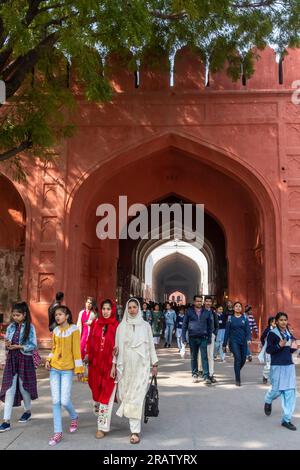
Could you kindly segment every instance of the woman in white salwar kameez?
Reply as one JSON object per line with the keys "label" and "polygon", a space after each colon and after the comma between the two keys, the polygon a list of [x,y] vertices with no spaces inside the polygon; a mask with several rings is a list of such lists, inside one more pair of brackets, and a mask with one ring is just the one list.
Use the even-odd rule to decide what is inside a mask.
{"label": "woman in white salwar kameez", "polygon": [[141,421],[142,417],[144,400],[148,388],[151,369],[153,377],[157,375],[157,365],[158,361],[154,345],[152,332],[150,324],[143,320],[140,304],[137,299],[133,298],[127,302],[125,312],[122,321],[117,329],[116,338],[116,349],[117,355],[113,360],[114,364],[112,370],[112,375],[116,377],[118,400],[120,404],[116,414],[121,417],[126,416],[129,420],[131,434],[130,439],[130,443],[135,444],[140,442]]}

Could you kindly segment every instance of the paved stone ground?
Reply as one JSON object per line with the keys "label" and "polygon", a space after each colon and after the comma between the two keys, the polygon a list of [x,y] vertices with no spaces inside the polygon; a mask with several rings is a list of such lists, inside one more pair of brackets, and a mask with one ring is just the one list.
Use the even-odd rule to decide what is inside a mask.
{"label": "paved stone ground", "polygon": [[[268,387],[261,383],[262,367],[255,357],[252,363],[247,363],[242,373],[242,387],[238,388],[234,385],[232,358],[228,358],[225,364],[216,362],[216,376],[219,384],[207,387],[203,383],[193,384],[190,375],[190,362],[189,357],[182,359],[175,348],[159,350],[160,365],[159,369],[160,417],[150,419],[147,424],[143,424],[141,443],[137,446],[130,445],[128,419],[116,417],[114,407],[111,433],[99,442],[94,437],[96,426],[96,419],[91,412],[92,401],[88,385],[74,381],[73,400],[75,407],[80,414],[79,429],[77,433],[71,435],[66,431],[70,420],[64,412],[64,440],[53,451],[64,449],[132,450],[137,449],[157,450],[194,449],[300,449],[300,401],[298,398],[294,422],[299,428],[295,433],[282,428],[280,424],[281,408],[279,399],[274,403],[272,416],[266,417],[263,411],[264,395]],[[32,404],[33,419],[25,425],[16,422],[22,412],[22,408],[14,409],[11,431],[0,434],[0,449],[49,449],[48,439],[52,431],[52,422],[51,403],[48,374],[44,369],[39,369],[38,376],[39,399]]]}

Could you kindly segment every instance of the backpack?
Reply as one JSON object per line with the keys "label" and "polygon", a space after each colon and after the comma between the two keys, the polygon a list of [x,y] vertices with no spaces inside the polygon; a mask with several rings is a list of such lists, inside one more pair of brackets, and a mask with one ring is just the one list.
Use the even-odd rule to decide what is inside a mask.
{"label": "backpack", "polygon": [[159,413],[159,397],[157,385],[157,378],[153,375],[145,398],[144,417],[144,423],[147,423],[149,417],[157,417]]}

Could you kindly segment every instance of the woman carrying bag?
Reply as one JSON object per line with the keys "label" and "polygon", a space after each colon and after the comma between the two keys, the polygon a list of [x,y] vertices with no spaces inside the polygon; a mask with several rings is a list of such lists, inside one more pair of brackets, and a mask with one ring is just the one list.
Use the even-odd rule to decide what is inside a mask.
{"label": "woman carrying bag", "polygon": [[122,321],[117,329],[116,338],[116,348],[117,356],[114,356],[111,375],[115,378],[118,385],[118,400],[120,404],[116,414],[121,417],[125,416],[129,418],[129,422],[131,434],[129,443],[136,444],[140,442],[140,435],[144,401],[148,387],[150,372],[152,372],[152,376],[157,376],[157,365],[158,361],[154,345],[152,332],[150,324],[143,320],[140,304],[137,299],[133,298],[127,302],[125,312]]}

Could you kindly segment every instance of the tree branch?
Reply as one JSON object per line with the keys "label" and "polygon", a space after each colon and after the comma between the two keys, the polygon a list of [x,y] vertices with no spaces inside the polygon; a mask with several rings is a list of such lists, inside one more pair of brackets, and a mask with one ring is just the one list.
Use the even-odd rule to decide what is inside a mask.
{"label": "tree branch", "polygon": [[33,20],[38,14],[39,12],[38,8],[42,0],[28,0],[29,6],[24,22],[25,25],[29,26],[30,24]]}
{"label": "tree branch", "polygon": [[1,74],[4,69],[10,56],[13,51],[14,50],[10,47],[0,53],[0,72]]}
{"label": "tree branch", "polygon": [[11,158],[24,151],[25,150],[30,149],[33,145],[33,143],[29,135],[28,139],[27,139],[17,146],[5,152],[1,153],[0,154],[0,162],[6,161],[7,160]]}
{"label": "tree branch", "polygon": [[283,4],[283,2],[279,0],[262,0],[255,3],[254,3],[247,1],[236,2],[230,5],[233,7],[242,9],[241,8],[247,9],[250,8],[261,8],[263,7],[275,5],[281,3],[279,4]]}
{"label": "tree branch", "polygon": [[175,20],[184,19],[188,17],[188,13],[184,10],[181,11],[176,13],[163,13],[157,10],[153,11],[151,11],[150,14],[155,17],[160,19]]}
{"label": "tree branch", "polygon": [[19,57],[11,64],[5,69],[3,73],[3,77],[6,82],[6,92],[7,98],[11,97],[18,90],[25,78],[27,74],[31,71],[33,66],[37,63],[42,53],[45,49],[53,47],[55,43],[58,39],[59,35],[58,33],[53,33],[48,36],[42,41],[41,41],[37,47],[31,50],[23,56]]}

